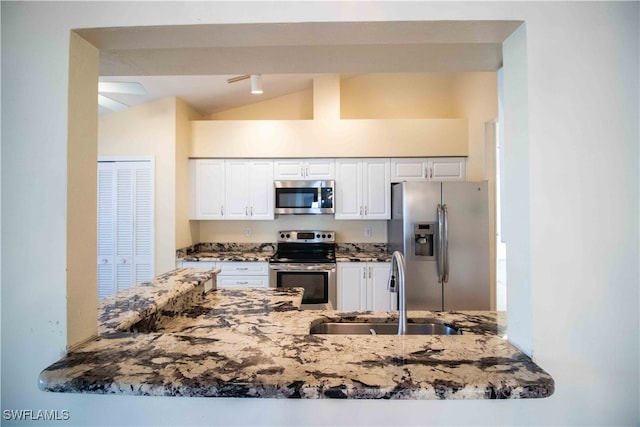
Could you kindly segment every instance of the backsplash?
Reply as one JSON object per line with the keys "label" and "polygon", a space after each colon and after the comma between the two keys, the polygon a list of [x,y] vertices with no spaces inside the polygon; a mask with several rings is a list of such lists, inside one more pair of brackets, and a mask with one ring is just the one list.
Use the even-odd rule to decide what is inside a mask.
{"label": "backsplash", "polygon": [[387,243],[336,243],[336,250],[339,252],[378,252],[387,253]]}

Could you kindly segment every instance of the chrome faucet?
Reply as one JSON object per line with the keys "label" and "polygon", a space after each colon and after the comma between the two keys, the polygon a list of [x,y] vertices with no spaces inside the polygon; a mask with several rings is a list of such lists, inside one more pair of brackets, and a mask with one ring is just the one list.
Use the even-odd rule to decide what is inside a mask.
{"label": "chrome faucet", "polygon": [[[399,251],[394,251],[392,255],[391,262],[390,275],[388,285],[388,290],[394,293],[399,292],[399,298],[398,335],[405,335],[407,328],[407,320],[405,294],[405,281],[406,263],[403,254]],[[395,274],[397,271],[397,281]]]}

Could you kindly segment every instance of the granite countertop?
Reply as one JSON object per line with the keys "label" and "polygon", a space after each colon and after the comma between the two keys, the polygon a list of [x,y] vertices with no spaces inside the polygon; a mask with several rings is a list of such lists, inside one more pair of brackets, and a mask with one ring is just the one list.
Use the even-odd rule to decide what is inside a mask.
{"label": "granite countertop", "polygon": [[[219,289],[204,293],[204,282],[216,272],[181,269],[164,276],[161,282],[175,281],[173,290],[157,286],[158,293],[151,298],[148,285],[143,291],[145,316],[139,315],[136,301],[128,315],[122,307],[125,301],[101,304],[99,317],[111,326],[101,328],[101,336],[72,351],[40,373],[39,386],[44,391],[111,394],[222,397],[398,399],[479,399],[548,397],[554,391],[554,380],[529,358],[504,339],[502,314],[494,312],[409,312],[410,321],[418,323],[447,323],[459,327],[464,334],[455,336],[379,335],[309,335],[310,325],[330,321],[392,321],[398,318],[396,312],[299,311],[303,289]],[[191,286],[184,284],[192,279],[199,283]],[[135,291],[131,290],[128,298],[135,299]],[[149,311],[150,296],[155,308]],[[198,280],[193,274],[203,275]]]}
{"label": "granite countertop", "polygon": [[[268,262],[275,252],[233,251],[223,251],[219,252],[198,252],[182,256],[178,261],[207,261],[212,262],[231,261]],[[352,251],[338,251],[336,254],[336,262],[389,262],[392,255],[385,252],[363,251],[356,252]]]}
{"label": "granite countertop", "polygon": [[[211,262],[234,261],[267,262],[275,253],[275,244],[268,243],[256,244],[214,243],[201,243],[191,247],[178,250],[176,255],[177,261],[206,261]],[[388,252],[385,244],[373,243],[338,243],[336,247],[336,262],[389,262],[392,254]]]}
{"label": "granite countertop", "polygon": [[237,251],[203,251],[189,254],[178,258],[179,261],[207,261],[212,262],[233,261],[268,262],[275,252]]}

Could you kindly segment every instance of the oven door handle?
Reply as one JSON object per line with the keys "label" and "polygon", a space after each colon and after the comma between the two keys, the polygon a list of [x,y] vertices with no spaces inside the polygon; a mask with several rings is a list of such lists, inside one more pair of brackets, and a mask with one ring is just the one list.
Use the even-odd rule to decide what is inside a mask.
{"label": "oven door handle", "polygon": [[283,263],[270,263],[269,265],[270,269],[278,271],[335,271],[336,267],[335,264],[327,263],[329,264],[315,264],[293,263],[281,264]]}

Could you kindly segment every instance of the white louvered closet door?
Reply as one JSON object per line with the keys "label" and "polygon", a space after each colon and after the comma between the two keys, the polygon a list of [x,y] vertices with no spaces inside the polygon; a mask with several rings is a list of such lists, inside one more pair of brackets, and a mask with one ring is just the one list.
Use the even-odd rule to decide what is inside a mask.
{"label": "white louvered closet door", "polygon": [[102,298],[141,282],[149,280],[153,277],[153,174],[151,162],[99,162],[98,183],[98,297]]}
{"label": "white louvered closet door", "polygon": [[114,256],[115,250],[114,246],[115,240],[115,208],[116,204],[115,199],[115,163],[111,162],[98,162],[98,221],[97,249],[98,257],[97,264],[98,286],[98,297],[103,298],[113,294],[115,290],[115,275]]}

